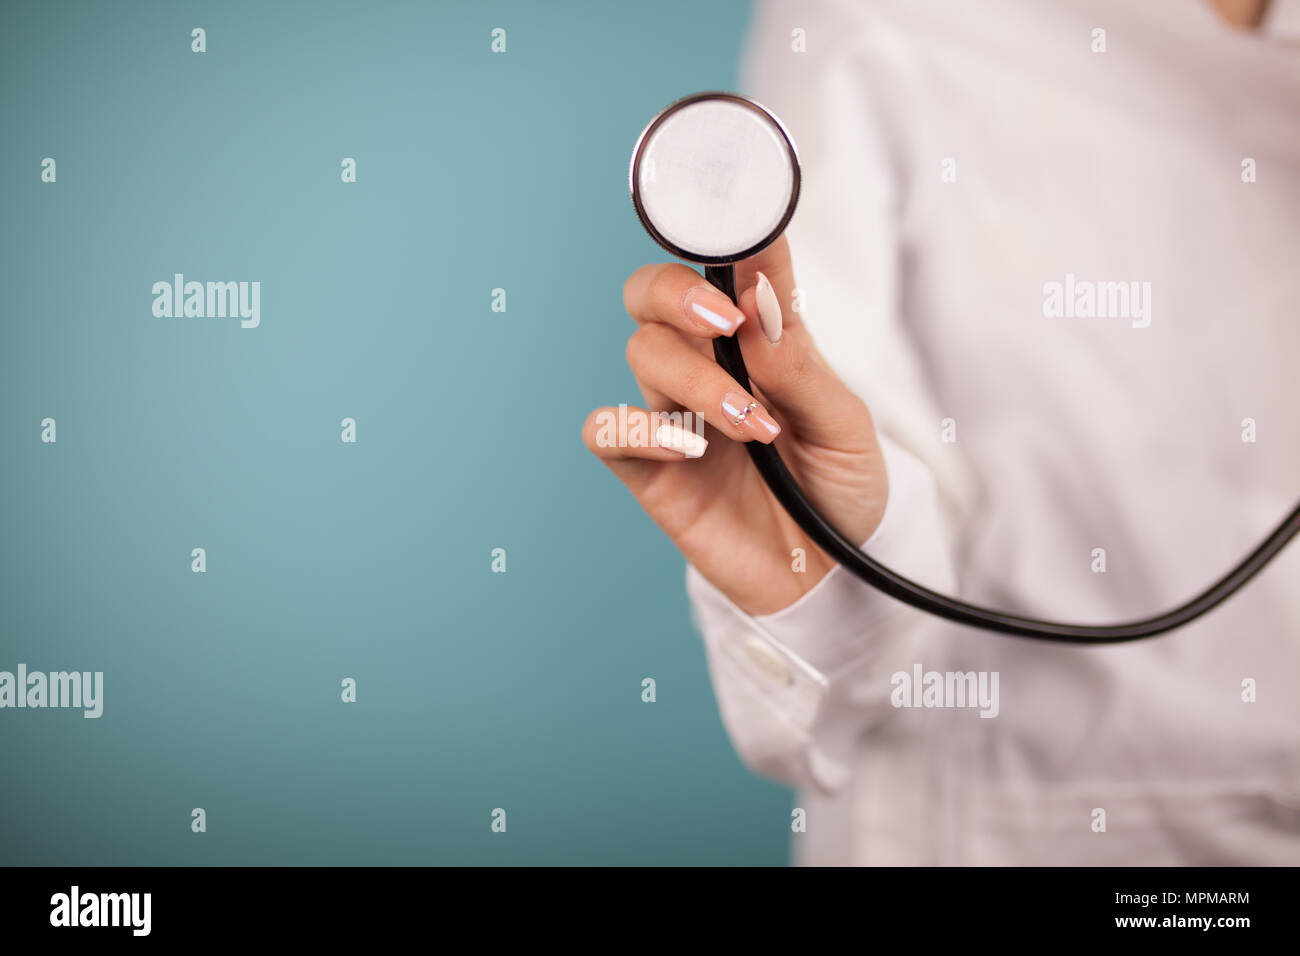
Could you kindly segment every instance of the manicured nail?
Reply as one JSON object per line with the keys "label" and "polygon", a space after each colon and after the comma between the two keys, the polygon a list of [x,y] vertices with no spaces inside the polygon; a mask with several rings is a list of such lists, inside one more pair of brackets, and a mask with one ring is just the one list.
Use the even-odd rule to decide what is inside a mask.
{"label": "manicured nail", "polygon": [[683,300],[683,304],[687,312],[717,330],[727,334],[732,333],[744,320],[744,314],[722,293],[709,287],[699,286],[688,290]]}
{"label": "manicured nail", "polygon": [[772,440],[780,433],[781,428],[762,406],[744,393],[728,392],[723,398],[721,407],[724,414],[732,424],[742,428],[760,440],[767,442]]}
{"label": "manicured nail", "polygon": [[703,455],[708,445],[707,440],[700,435],[679,426],[670,424],[662,424],[657,429],[655,435],[656,444],[684,454],[686,458],[698,458]]}
{"label": "manicured nail", "polygon": [[771,284],[765,275],[757,272],[756,299],[761,328],[770,343],[775,344],[779,341],[782,333],[782,313],[779,301]]}

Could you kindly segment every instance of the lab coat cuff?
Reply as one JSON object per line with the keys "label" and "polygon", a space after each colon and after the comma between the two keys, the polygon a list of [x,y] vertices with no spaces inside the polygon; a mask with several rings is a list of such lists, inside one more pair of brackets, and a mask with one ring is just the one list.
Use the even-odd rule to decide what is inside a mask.
{"label": "lab coat cuff", "polygon": [[[730,626],[718,629],[726,652],[752,671],[774,674],[784,683],[786,672],[804,675],[814,683],[825,684],[841,670],[863,666],[870,658],[888,651],[892,636],[911,629],[918,615],[904,604],[874,589],[838,564],[819,582],[791,606],[769,615],[748,616],[692,566],[687,569],[687,588],[693,602],[711,607],[711,620],[729,619]],[[871,557],[906,574],[920,576],[940,586],[952,586],[935,485],[931,472],[907,450],[881,435],[880,443],[891,488],[881,524],[862,547]]]}

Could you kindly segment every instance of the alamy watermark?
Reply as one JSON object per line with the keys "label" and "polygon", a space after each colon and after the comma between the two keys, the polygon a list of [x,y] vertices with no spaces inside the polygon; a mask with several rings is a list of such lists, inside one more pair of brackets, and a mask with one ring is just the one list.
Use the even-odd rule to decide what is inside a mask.
{"label": "alamy watermark", "polygon": [[205,282],[187,281],[182,273],[177,273],[171,281],[161,280],[153,284],[152,293],[155,297],[152,308],[153,316],[163,318],[240,318],[242,328],[257,328],[260,324],[260,281]]}
{"label": "alamy watermark", "polygon": [[99,718],[103,711],[103,672],[29,672],[25,664],[19,663],[16,672],[0,671],[0,708],[81,708],[85,718]]}
{"label": "alamy watermark", "polygon": [[51,896],[50,925],[56,927],[130,927],[134,936],[148,936],[151,931],[151,893],[83,893],[78,885],[72,885],[68,893],[57,893]]}
{"label": "alamy watermark", "polygon": [[1148,328],[1152,318],[1152,283],[1148,281],[1097,281],[1076,279],[1074,273],[1067,273],[1064,282],[1050,281],[1043,285],[1043,315],[1048,318],[1129,318],[1133,328]]}
{"label": "alamy watermark", "polygon": [[952,672],[924,671],[920,663],[914,665],[912,672],[898,671],[891,676],[891,704],[896,708],[979,708],[981,718],[995,718],[999,712],[999,672]]}
{"label": "alamy watermark", "polygon": [[607,409],[597,413],[595,440],[599,447],[666,447],[692,457],[701,456],[708,443],[703,439],[705,421],[701,414],[687,411],[649,412],[619,404],[617,412]]}

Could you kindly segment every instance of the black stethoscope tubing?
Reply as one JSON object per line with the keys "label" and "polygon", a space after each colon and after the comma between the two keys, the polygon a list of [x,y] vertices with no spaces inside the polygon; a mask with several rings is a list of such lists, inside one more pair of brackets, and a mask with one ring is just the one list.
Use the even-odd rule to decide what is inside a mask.
{"label": "black stethoscope tubing", "polygon": [[[1300,505],[1245,559],[1196,597],[1159,615],[1126,623],[1093,625],[1052,622],[998,611],[970,604],[925,588],[870,558],[826,520],[807,498],[773,445],[752,441],[745,445],[762,478],[793,520],[829,556],[871,586],[915,608],[959,624],[1019,637],[1078,644],[1113,644],[1157,636],[1191,622],[1215,608],[1249,581],[1300,531]],[[734,336],[714,338],[714,352],[718,364],[749,392],[752,388],[741,350]],[[736,302],[734,265],[706,265],[705,278]]]}

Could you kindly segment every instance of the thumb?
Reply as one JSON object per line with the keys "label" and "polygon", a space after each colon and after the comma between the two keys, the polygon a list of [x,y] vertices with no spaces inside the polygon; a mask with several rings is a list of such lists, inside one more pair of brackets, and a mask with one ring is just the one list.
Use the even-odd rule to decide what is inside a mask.
{"label": "thumb", "polygon": [[796,286],[787,242],[784,235],[761,253],[736,265],[737,290],[741,291],[739,305],[747,319],[736,333],[751,378],[801,439],[834,447],[855,447],[871,440],[872,424],[865,405],[842,381],[819,352],[807,324],[794,309]]}
{"label": "thumb", "polygon": [[793,310],[797,288],[787,239],[783,234],[758,254],[736,264],[735,269],[736,290],[741,294],[754,287],[760,274],[766,277],[781,308],[785,328],[801,323],[801,316]]}

